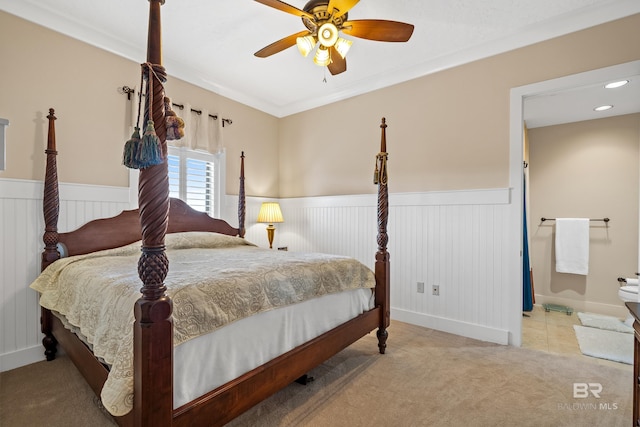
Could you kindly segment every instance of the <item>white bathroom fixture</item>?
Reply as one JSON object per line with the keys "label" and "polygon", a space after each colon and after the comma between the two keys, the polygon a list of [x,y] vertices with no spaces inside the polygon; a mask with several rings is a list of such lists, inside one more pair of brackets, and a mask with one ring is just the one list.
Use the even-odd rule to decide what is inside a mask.
{"label": "white bathroom fixture", "polygon": [[[619,298],[624,302],[638,302],[638,294],[639,286],[636,278],[632,280],[634,281],[628,279],[626,285],[620,287],[618,293]],[[625,320],[625,324],[629,326],[633,326],[634,319],[630,312]]]}

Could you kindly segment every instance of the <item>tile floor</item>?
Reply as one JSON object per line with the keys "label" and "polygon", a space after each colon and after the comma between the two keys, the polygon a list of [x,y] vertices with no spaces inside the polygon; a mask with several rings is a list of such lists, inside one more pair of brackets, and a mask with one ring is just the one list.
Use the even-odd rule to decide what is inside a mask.
{"label": "tile floor", "polygon": [[579,348],[573,325],[580,325],[580,321],[576,312],[570,315],[562,312],[553,311],[545,312],[544,308],[540,305],[535,305],[533,311],[525,313],[529,316],[523,316],[522,329],[522,348],[529,348],[559,354],[571,355],[598,363],[625,369],[630,372],[634,371],[632,365],[630,365],[582,355]]}

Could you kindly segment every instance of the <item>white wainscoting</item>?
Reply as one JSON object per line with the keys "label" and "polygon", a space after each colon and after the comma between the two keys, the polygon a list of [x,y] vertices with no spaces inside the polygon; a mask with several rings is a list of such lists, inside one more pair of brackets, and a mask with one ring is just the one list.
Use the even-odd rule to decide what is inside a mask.
{"label": "white wainscoting", "polygon": [[[388,227],[391,268],[391,318],[468,337],[504,344],[509,344],[508,294],[507,267],[509,189],[493,189],[438,192],[391,194]],[[375,261],[377,226],[376,195],[342,196],[280,199],[285,222],[277,226],[275,246],[287,246],[289,250],[327,252],[351,256],[372,267]],[[440,296],[432,296],[432,285],[439,285]],[[417,282],[424,283],[425,293],[417,293]],[[253,229],[254,217],[247,216],[248,229]],[[266,242],[266,236],[258,237]]]}
{"label": "white wainscoting", "polygon": [[[477,339],[505,344],[509,341],[507,265],[509,189],[391,194],[388,231],[391,260],[391,315],[394,319]],[[1,284],[0,371],[43,360],[37,294],[27,287],[39,272],[43,228],[42,209],[42,182],[0,179],[0,234]],[[373,268],[377,244],[376,196],[372,194],[280,199],[285,223],[277,224],[274,247],[286,246],[291,251],[326,252],[351,256]],[[59,231],[69,231],[94,218],[114,216],[124,209],[131,209],[135,193],[126,188],[68,184],[60,184],[61,201]],[[267,248],[266,225],[255,222],[262,201],[274,200],[247,196],[246,221],[246,239]],[[224,196],[222,217],[237,227],[237,196]],[[440,285],[440,296],[433,296],[430,291],[433,284]],[[425,283],[425,293],[417,293],[417,282]]]}
{"label": "white wainscoting", "polygon": [[[39,306],[36,292],[30,289],[29,285],[39,274],[41,254],[43,247],[42,239],[44,224],[42,209],[43,182],[38,181],[0,179],[0,259],[2,263],[0,267],[0,325],[0,371],[8,370],[44,359],[39,322]],[[58,229],[62,232],[71,230],[94,218],[114,216],[124,209],[131,209],[129,188],[111,187],[61,183],[59,187],[60,197],[60,209]]]}

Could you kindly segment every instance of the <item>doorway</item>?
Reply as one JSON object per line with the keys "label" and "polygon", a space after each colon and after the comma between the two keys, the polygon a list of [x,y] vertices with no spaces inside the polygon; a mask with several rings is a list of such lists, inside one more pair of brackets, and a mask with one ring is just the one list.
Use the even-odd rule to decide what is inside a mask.
{"label": "doorway", "polygon": [[[510,108],[510,185],[512,193],[509,216],[509,226],[512,231],[510,241],[509,275],[514,286],[509,294],[509,320],[512,345],[522,346],[522,308],[523,286],[522,280],[523,248],[522,230],[523,226],[523,161],[524,157],[523,146],[524,121],[531,118],[536,106],[542,105],[544,110],[551,111],[554,104],[557,108],[562,94],[578,95],[584,89],[600,85],[613,80],[640,75],[640,61],[631,62],[519,87],[511,89]],[[560,106],[559,110],[551,114],[557,124],[588,119],[576,117],[576,112]],[[618,109],[609,115],[626,114],[640,111],[636,102],[635,111]]]}

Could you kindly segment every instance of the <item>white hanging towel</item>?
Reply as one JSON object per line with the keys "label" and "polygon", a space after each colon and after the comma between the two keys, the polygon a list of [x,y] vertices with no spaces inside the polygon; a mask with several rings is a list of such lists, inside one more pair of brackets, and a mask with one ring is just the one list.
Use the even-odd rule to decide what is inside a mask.
{"label": "white hanging towel", "polygon": [[556,271],[562,273],[567,273],[584,275],[588,275],[589,247],[589,218],[558,218],[556,221],[556,236],[555,241],[556,263]]}

